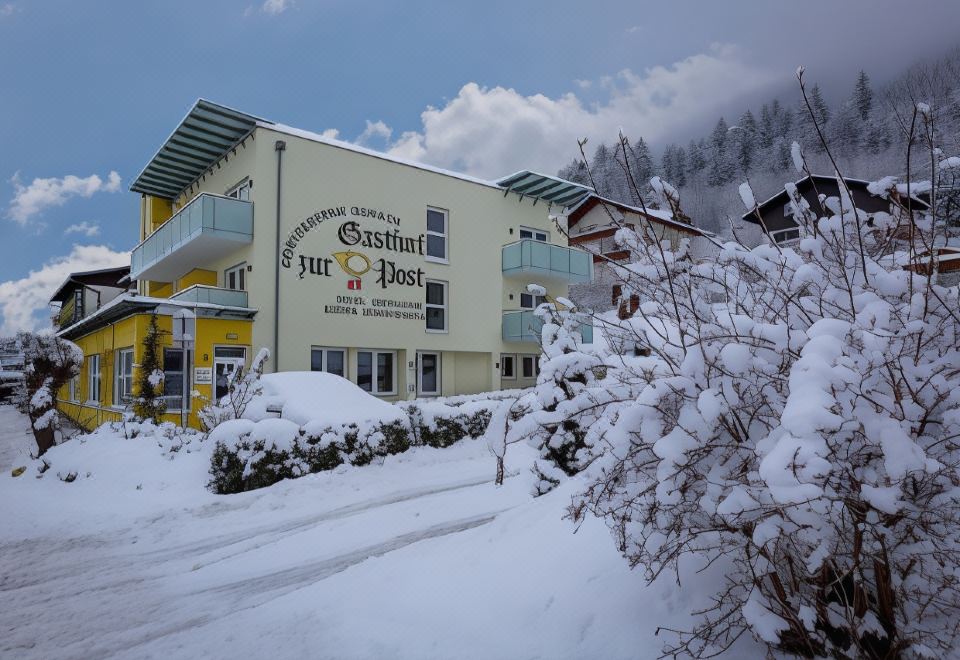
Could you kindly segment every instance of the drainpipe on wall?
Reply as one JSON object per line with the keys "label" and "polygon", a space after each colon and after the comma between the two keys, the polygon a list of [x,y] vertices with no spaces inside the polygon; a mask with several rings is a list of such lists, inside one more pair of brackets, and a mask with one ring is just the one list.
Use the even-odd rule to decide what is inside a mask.
{"label": "drainpipe on wall", "polygon": [[279,325],[280,303],[280,288],[279,284],[280,270],[281,220],[282,162],[282,155],[286,147],[285,141],[278,139],[275,143],[275,149],[277,156],[276,216],[275,257],[275,281],[274,304],[274,341],[273,349],[274,371],[279,371]]}

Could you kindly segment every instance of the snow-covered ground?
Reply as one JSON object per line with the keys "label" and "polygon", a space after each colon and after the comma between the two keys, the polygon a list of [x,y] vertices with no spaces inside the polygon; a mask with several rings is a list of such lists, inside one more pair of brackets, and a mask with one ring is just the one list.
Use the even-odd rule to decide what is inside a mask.
{"label": "snow-covered ground", "polygon": [[11,469],[25,465],[31,460],[30,452],[35,449],[34,441],[28,418],[20,413],[11,405],[0,404],[0,472],[9,473]]}
{"label": "snow-covered ground", "polygon": [[[74,439],[48,453],[52,468],[38,480],[34,463],[22,477],[0,474],[0,658],[198,658],[202,657],[339,658],[657,658],[664,638],[654,636],[657,625],[682,627],[698,597],[665,579],[651,587],[617,555],[606,527],[592,519],[576,530],[563,516],[576,481],[536,500],[529,495],[532,449],[515,445],[506,459],[511,475],[502,488],[492,485],[494,462],[483,442],[466,440],[448,449],[419,448],[364,468],[344,467],[239,495],[217,496],[204,489],[211,447],[205,445],[170,460],[153,441],[98,436],[93,440]],[[0,407],[0,454],[9,465],[10,445],[21,442],[26,420],[9,407]],[[74,470],[80,473],[75,483],[63,483],[54,474]]]}

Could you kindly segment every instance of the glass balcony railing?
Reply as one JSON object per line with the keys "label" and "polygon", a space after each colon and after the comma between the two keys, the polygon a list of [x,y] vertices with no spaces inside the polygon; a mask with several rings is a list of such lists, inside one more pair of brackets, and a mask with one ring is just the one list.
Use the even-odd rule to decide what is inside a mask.
{"label": "glass balcony railing", "polygon": [[202,265],[201,260],[206,261],[217,259],[242,244],[251,243],[253,235],[253,207],[251,202],[234,199],[202,192],[192,200],[137,246],[131,254],[131,278],[161,281],[171,281],[188,270]]}
{"label": "glass balcony railing", "polygon": [[228,289],[203,285],[194,285],[171,296],[171,300],[218,305],[228,307],[241,307],[246,308],[248,304],[248,295],[246,291]]}
{"label": "glass balcony railing", "polygon": [[503,246],[502,251],[502,271],[504,275],[517,274],[535,274],[545,278],[559,279],[569,283],[584,283],[592,280],[593,268],[593,260],[589,253],[576,249],[529,239],[525,239]]}
{"label": "glass balcony railing", "polygon": [[[535,315],[533,311],[504,311],[502,319],[502,340],[509,342],[527,342],[540,343],[543,321]],[[593,328],[591,324],[585,323],[580,327],[581,341],[588,344],[593,343]]]}

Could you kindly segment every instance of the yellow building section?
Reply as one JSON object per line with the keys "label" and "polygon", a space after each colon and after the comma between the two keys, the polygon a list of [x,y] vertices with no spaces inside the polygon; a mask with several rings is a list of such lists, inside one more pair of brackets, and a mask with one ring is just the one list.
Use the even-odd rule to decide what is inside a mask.
{"label": "yellow building section", "polygon": [[141,199],[141,231],[140,240],[143,240],[171,217],[173,213],[172,203],[168,200],[147,195],[143,195]]}
{"label": "yellow building section", "polygon": [[204,269],[198,268],[191,271],[177,280],[175,293],[181,291],[195,285],[201,285],[213,287],[217,287],[218,276],[217,272]]}
{"label": "yellow building section", "polygon": [[[151,317],[151,313],[139,313],[102,327],[73,340],[83,351],[84,363],[73,387],[72,398],[70,384],[66,385],[58,394],[58,409],[87,431],[104,423],[119,420],[130,407],[119,400],[116,394],[118,351],[133,349],[133,397],[138,395],[137,387],[144,347]],[[195,368],[209,368],[213,373],[216,348],[232,346],[245,348],[247,364],[251,361],[252,320],[199,317],[196,321],[196,338],[189,364],[190,390],[199,396],[190,395],[189,427],[200,428],[197,412],[214,398],[213,383],[193,383]],[[173,347],[172,316],[157,314],[157,324],[161,331],[163,347]],[[162,420],[181,425],[181,411],[172,411],[162,415]],[[99,397],[94,390],[99,380]],[[98,359],[100,368],[93,371]]]}

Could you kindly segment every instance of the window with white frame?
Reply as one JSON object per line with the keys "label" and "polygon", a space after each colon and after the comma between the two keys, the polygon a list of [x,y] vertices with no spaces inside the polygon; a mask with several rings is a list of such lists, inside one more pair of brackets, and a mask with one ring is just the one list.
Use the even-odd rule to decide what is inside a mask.
{"label": "window with white frame", "polygon": [[787,228],[769,232],[774,242],[779,245],[787,245],[799,240],[800,236],[800,232],[799,228]]}
{"label": "window with white frame", "polygon": [[448,282],[433,280],[427,280],[425,288],[426,294],[425,311],[426,309],[426,328],[427,332],[448,332],[447,321],[448,316],[447,311],[447,298]]}
{"label": "window with white frame", "polygon": [[394,351],[377,351],[357,351],[357,385],[362,389],[375,395],[383,396],[396,394],[396,360]]}
{"label": "window with white frame", "polygon": [[539,356],[533,355],[524,355],[521,359],[521,373],[523,378],[528,379],[537,377],[540,373],[539,362]]}
{"label": "window with white frame", "polygon": [[226,289],[246,291],[246,274],[247,264],[243,263],[228,269],[224,271],[224,284]]}
{"label": "window with white frame", "polygon": [[519,232],[520,239],[530,239],[542,242],[549,242],[549,236],[548,232],[527,227],[520,227]]}
{"label": "window with white frame", "polygon": [[244,201],[249,201],[251,197],[252,185],[252,180],[247,179],[227,191],[225,196]]}
{"label": "window with white frame", "polygon": [[315,347],[311,347],[311,371],[320,371],[334,374],[342,377],[346,377],[346,349],[340,348]]}
{"label": "window with white frame", "polygon": [[528,293],[520,293],[520,307],[523,309],[536,309],[540,305],[546,302],[546,296],[536,295]]}
{"label": "window with white frame", "polygon": [[508,380],[516,378],[515,362],[516,356],[512,354],[501,354],[501,377]]}
{"label": "window with white frame", "polygon": [[132,400],[133,392],[133,363],[134,353],[132,348],[117,350],[115,356],[115,363],[114,394],[113,401],[114,405],[125,405]]}
{"label": "window with white frame", "polygon": [[449,215],[447,211],[434,208],[427,208],[426,246],[426,260],[444,263],[449,263],[448,246],[448,233]]}
{"label": "window with white frame", "polygon": [[99,403],[101,398],[101,386],[100,357],[99,353],[88,357],[87,362],[87,401],[93,403]]}
{"label": "window with white frame", "polygon": [[79,375],[72,377],[69,381],[69,401],[75,402],[79,400]]}
{"label": "window with white frame", "polygon": [[440,372],[441,354],[433,352],[420,352],[417,357],[418,359],[418,395],[431,396],[439,395],[440,391]]}
{"label": "window with white frame", "polygon": [[176,348],[164,348],[163,355],[163,371],[164,375],[163,388],[163,398],[168,410],[181,410],[184,403],[184,392],[189,392],[189,372],[186,368],[185,350]]}

